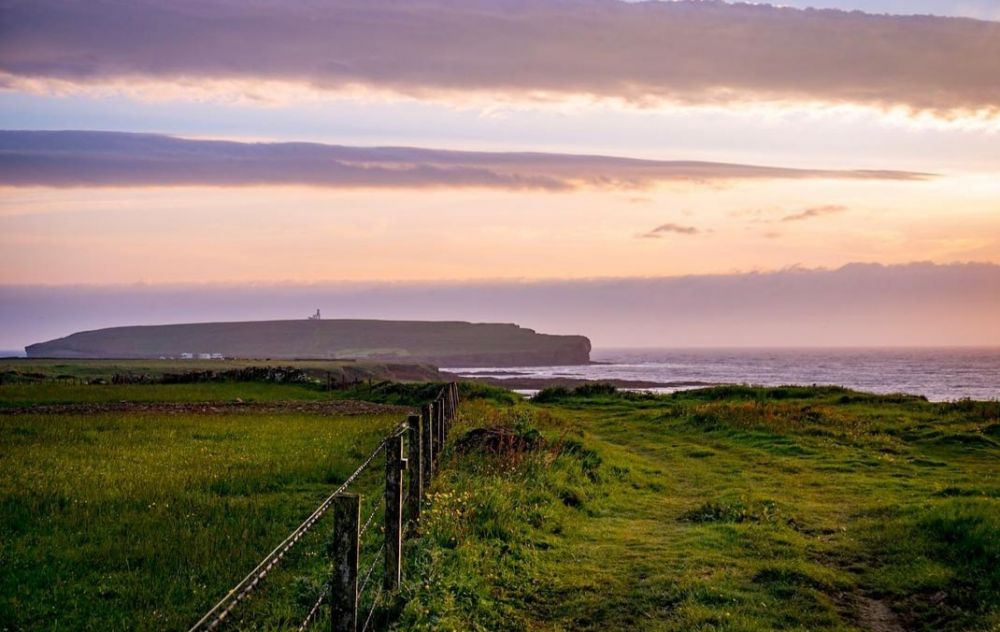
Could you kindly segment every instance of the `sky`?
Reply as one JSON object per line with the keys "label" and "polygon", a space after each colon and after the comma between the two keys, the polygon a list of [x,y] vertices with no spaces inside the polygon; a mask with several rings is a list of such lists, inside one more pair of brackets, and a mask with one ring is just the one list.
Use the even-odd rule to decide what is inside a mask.
{"label": "sky", "polygon": [[914,15],[921,14],[952,17],[962,17],[985,20],[1000,20],[1000,4],[995,0],[821,0],[785,0],[778,5],[798,8],[835,9],[849,11],[861,11],[869,13],[881,13],[899,15]]}
{"label": "sky", "polygon": [[[342,288],[449,288],[449,312],[492,321],[489,311],[469,309],[471,299],[501,285],[543,302],[537,288],[560,283],[578,305],[602,300],[591,285],[608,283],[663,299],[643,309],[667,309],[673,281],[703,279],[707,304],[729,304],[717,279],[744,278],[780,283],[789,270],[822,274],[863,268],[918,292],[896,306],[937,301],[933,283],[913,282],[914,261],[962,286],[961,315],[930,308],[919,327],[895,327],[875,335],[852,316],[826,328],[822,344],[988,344],[1000,314],[990,270],[1000,261],[1000,6],[996,0],[785,1],[781,6],[711,2],[622,2],[618,0],[268,0],[179,0],[167,4],[149,0],[8,0],[0,4],[0,298],[0,348],[15,348],[86,327],[223,318],[302,317],[301,301],[275,307],[275,287],[298,288],[325,313],[356,317],[449,317],[436,308],[406,309],[353,294],[345,306]],[[492,309],[498,318],[594,336],[602,345],[776,344],[764,323],[751,319],[707,340],[693,311],[667,328],[648,325],[636,306],[623,318],[561,316],[511,298],[520,310]],[[150,306],[150,296],[176,297],[179,289],[251,296],[237,308],[100,310],[105,291]],[[780,313],[807,344],[811,318],[791,308],[792,296],[776,292],[769,319]]]}

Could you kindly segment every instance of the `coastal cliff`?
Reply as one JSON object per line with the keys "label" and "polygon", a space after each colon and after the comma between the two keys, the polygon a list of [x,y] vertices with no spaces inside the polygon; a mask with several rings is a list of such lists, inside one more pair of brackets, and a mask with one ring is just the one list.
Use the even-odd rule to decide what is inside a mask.
{"label": "coastal cliff", "polygon": [[442,366],[482,367],[587,364],[590,360],[591,342],[584,336],[542,334],[513,324],[450,322],[356,320],[284,320],[266,321],[117,327],[76,333],[65,337],[28,346],[26,352],[29,358],[164,358],[209,357],[279,359],[348,359],[389,360],[426,363]]}

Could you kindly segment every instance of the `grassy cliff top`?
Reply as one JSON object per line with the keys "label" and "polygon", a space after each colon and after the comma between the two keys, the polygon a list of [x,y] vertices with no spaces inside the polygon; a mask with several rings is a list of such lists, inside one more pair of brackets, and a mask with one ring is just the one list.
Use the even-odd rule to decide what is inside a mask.
{"label": "grassy cliff top", "polygon": [[355,320],[282,320],[117,327],[76,333],[59,339],[31,345],[26,348],[29,357],[67,358],[142,358],[179,357],[184,354],[220,354],[229,358],[291,359],[296,358],[343,359],[390,359],[441,364],[495,365],[510,364],[576,364],[589,362],[590,342],[586,337],[546,335],[512,324],[450,322]]}

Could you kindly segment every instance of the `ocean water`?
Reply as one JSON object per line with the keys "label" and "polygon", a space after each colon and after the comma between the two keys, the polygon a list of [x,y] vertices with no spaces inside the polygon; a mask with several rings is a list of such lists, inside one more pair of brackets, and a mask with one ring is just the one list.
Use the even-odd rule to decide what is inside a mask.
{"label": "ocean water", "polygon": [[[950,348],[941,349],[596,349],[592,354],[593,365],[484,369],[447,369],[463,375],[493,376],[501,379],[515,377],[566,377],[570,378],[640,380],[668,383],[701,382],[716,384],[793,385],[836,385],[873,393],[904,393],[922,395],[933,401],[946,401],[968,398],[980,400],[1000,399],[1000,348]],[[657,390],[667,391],[682,390],[682,385]]]}

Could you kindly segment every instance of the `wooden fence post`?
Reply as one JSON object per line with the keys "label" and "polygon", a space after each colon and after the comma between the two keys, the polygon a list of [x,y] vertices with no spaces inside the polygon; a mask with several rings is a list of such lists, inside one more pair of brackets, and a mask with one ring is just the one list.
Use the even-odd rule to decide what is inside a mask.
{"label": "wooden fence post", "polygon": [[450,403],[446,387],[442,393],[442,409],[443,407],[442,416],[443,436],[447,436],[448,424],[450,417]]}
{"label": "wooden fence post", "polygon": [[448,418],[447,429],[450,434],[451,427],[452,428],[456,410],[454,383],[449,383],[447,391],[448,411]]}
{"label": "wooden fence post", "polygon": [[449,409],[449,418],[453,418],[455,413],[454,388],[454,383],[449,383],[447,393]]}
{"label": "wooden fence post", "polygon": [[423,451],[421,464],[422,468],[422,479],[423,491],[429,487],[431,481],[434,455],[433,424],[433,404],[425,404],[422,408],[422,449]]}
{"label": "wooden fence post", "polygon": [[440,455],[443,447],[442,434],[442,427],[441,418],[442,420],[443,407],[440,398],[434,401],[433,410],[433,416],[434,432],[433,436],[434,446],[434,470],[436,474],[439,467]]}
{"label": "wooden fence post", "polygon": [[353,494],[344,494],[334,498],[333,505],[334,523],[333,546],[334,567],[331,582],[331,632],[357,632],[359,536],[360,516],[360,496]]}
{"label": "wooden fence post", "polygon": [[401,576],[403,494],[402,475],[408,464],[403,455],[403,437],[400,435],[389,438],[386,447],[385,522],[385,561],[384,588],[388,591],[395,591],[399,587]]}
{"label": "wooden fence post", "polygon": [[423,490],[423,475],[421,418],[417,415],[410,415],[406,421],[409,429],[408,448],[408,482],[409,486],[408,511],[409,518],[416,523],[419,519],[421,502]]}

